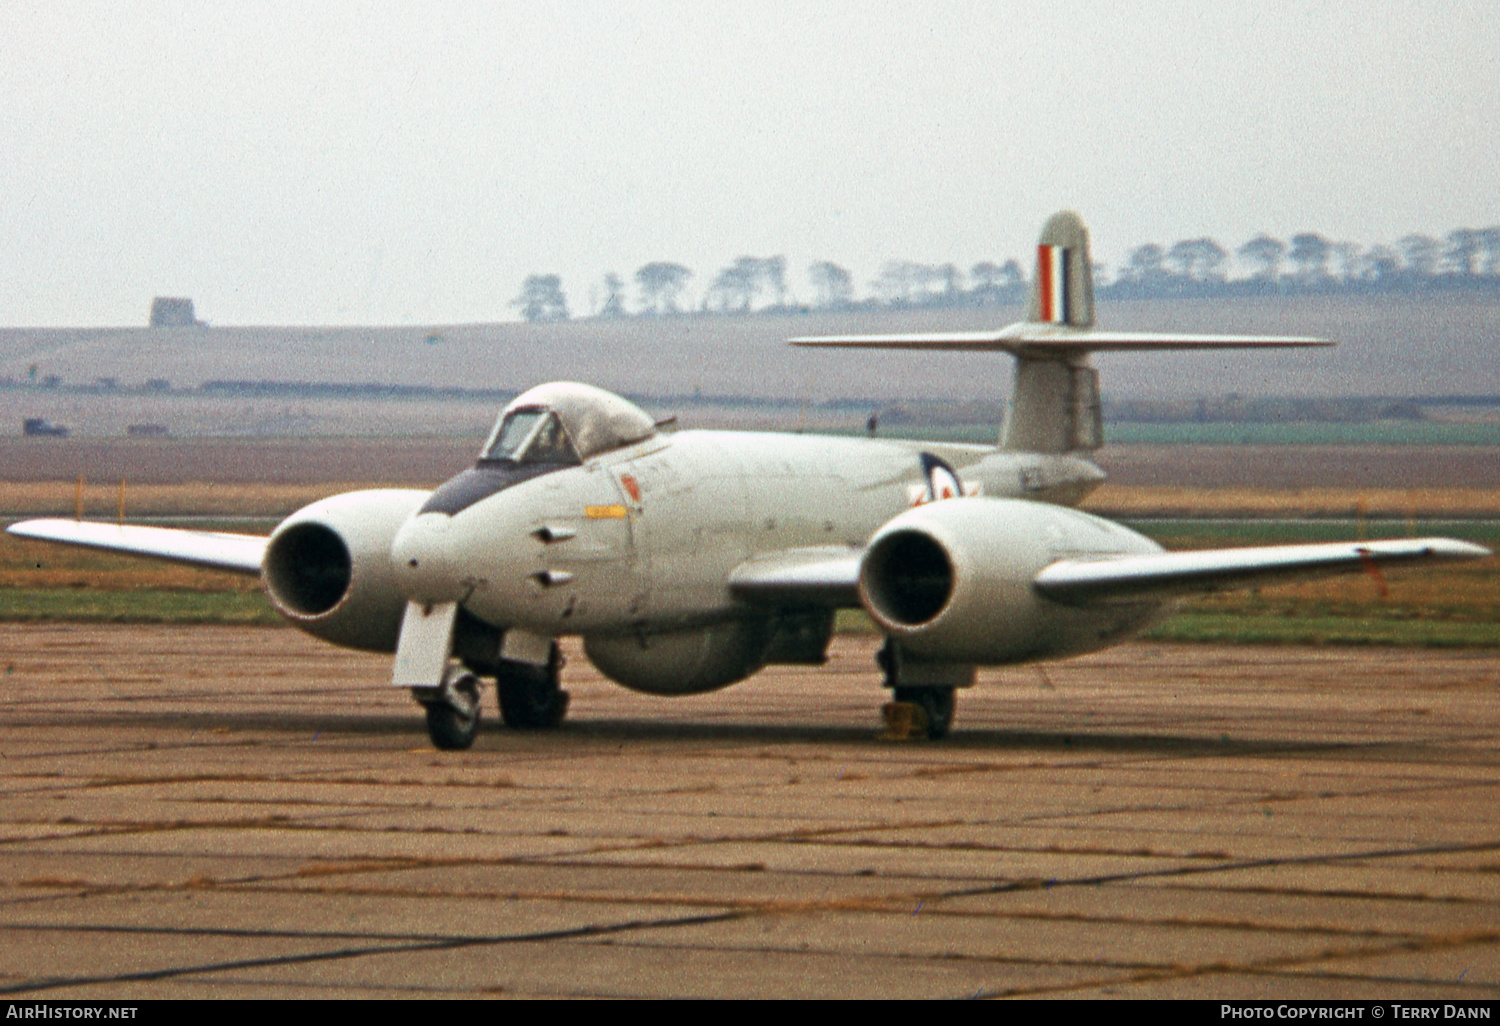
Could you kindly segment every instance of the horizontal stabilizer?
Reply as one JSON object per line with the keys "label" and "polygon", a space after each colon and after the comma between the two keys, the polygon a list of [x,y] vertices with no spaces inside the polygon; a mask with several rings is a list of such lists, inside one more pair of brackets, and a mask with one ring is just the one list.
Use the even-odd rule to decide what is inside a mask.
{"label": "horizontal stabilizer", "polygon": [[1034,586],[1040,594],[1060,602],[1081,603],[1147,595],[1161,595],[1254,586],[1258,584],[1436,560],[1479,558],[1492,554],[1486,547],[1453,539],[1427,538],[1419,539],[1204,550],[1089,560],[1064,560],[1047,566],[1034,577]]}
{"label": "horizontal stabilizer", "polygon": [[789,339],[790,344],[812,347],[875,348],[941,351],[997,351],[1030,358],[1062,358],[1094,352],[1113,351],[1118,352],[1238,348],[1268,348],[1330,346],[1335,343],[1316,337],[1123,332],[1091,329],[1073,329],[1022,322],[998,330],[919,334],[815,336]]}
{"label": "horizontal stabilizer", "polygon": [[20,537],[155,558],[246,574],[259,575],[267,539],[260,536],[58,519],[37,519],[14,524],[7,528],[8,533]]}

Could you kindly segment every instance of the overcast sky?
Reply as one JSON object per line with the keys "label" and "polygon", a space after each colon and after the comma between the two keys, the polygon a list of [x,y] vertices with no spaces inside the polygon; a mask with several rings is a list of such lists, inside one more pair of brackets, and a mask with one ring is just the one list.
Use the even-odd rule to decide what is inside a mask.
{"label": "overcast sky", "polygon": [[1023,256],[1048,212],[1072,206],[1091,223],[1097,259],[1115,267],[1134,245],[1208,234],[1232,250],[1260,230],[1285,238],[1303,229],[1366,244],[1500,222],[1500,9],[1492,2],[1030,3],[710,2],[351,5],[342,3],[0,3],[0,325],[143,325],[152,295],[191,295],[201,316],[220,324],[452,323],[508,319],[526,274],[560,273],[574,313],[586,313],[601,276],[668,259],[692,268],[694,298],[735,256],[785,254],[793,290],[808,299],[807,264],[827,258],[851,269],[861,295],[887,259],[958,263]]}

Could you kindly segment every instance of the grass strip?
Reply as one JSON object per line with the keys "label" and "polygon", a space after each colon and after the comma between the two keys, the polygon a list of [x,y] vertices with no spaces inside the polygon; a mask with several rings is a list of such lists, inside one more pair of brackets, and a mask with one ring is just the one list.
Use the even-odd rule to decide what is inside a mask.
{"label": "grass strip", "polygon": [[1420,619],[1392,619],[1337,616],[1250,616],[1232,613],[1179,612],[1142,636],[1146,640],[1187,643],[1350,645],[1375,645],[1405,647],[1500,647],[1500,623]]}
{"label": "grass strip", "polygon": [[0,588],[0,620],[12,622],[58,621],[100,623],[149,623],[278,625],[284,622],[273,610],[264,595],[258,592],[243,592],[137,589],[131,590]]}

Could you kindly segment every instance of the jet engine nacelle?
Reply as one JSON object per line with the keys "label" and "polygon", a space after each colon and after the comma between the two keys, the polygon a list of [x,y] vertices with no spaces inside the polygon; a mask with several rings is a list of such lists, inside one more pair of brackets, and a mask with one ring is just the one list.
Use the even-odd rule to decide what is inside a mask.
{"label": "jet engine nacelle", "polygon": [[899,515],[874,534],[861,563],[858,594],[869,615],[904,649],[914,655],[942,662],[993,665],[1092,651],[1151,623],[1161,604],[1152,600],[1070,607],[1044,598],[1032,588],[1036,573],[1059,558],[1086,558],[1162,551],[1154,542],[1123,527],[1078,511],[1027,501],[975,497],[928,503]]}
{"label": "jet engine nacelle", "polygon": [[269,537],[261,572],[274,607],[295,626],[326,641],[346,647],[384,652],[395,651],[406,601],[397,586],[390,555],[395,534],[429,496],[427,491],[386,489],[344,493],[308,505],[283,521]]}

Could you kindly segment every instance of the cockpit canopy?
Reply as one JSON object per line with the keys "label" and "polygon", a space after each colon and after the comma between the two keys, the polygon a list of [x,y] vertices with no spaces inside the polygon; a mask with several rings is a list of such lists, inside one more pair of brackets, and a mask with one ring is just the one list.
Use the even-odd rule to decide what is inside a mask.
{"label": "cockpit canopy", "polygon": [[600,453],[645,440],[657,432],[653,419],[641,409],[619,396],[591,386],[570,382],[557,382],[537,386],[521,394],[503,410],[481,454],[481,461],[507,461],[520,464],[576,464]]}

